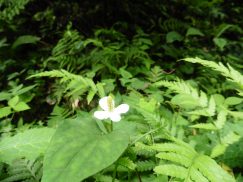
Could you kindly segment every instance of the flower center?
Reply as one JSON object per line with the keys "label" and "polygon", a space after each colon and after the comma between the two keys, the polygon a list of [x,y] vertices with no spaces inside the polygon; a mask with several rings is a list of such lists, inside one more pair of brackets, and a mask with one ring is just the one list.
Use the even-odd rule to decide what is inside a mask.
{"label": "flower center", "polygon": [[114,107],[113,102],[113,98],[110,96],[109,95],[107,101],[108,109],[110,112],[113,111]]}

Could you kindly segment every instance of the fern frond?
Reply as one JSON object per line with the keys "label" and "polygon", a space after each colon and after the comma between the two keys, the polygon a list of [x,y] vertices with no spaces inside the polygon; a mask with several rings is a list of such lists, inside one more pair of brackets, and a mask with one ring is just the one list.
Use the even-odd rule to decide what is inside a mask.
{"label": "fern frond", "polygon": [[9,166],[7,170],[8,172],[8,177],[7,177],[0,182],[8,182],[23,181],[38,182],[41,180],[42,174],[42,166],[43,166],[42,162],[42,158],[38,158],[35,160],[19,159],[13,162],[12,165]]}
{"label": "fern frond", "polygon": [[95,175],[94,177],[96,181],[97,182],[118,182],[120,181],[116,179],[113,181],[113,177],[111,176],[100,174]]}
{"label": "fern frond", "polygon": [[219,143],[213,148],[210,156],[213,158],[214,158],[223,154],[224,154],[225,151],[229,145],[234,143],[240,140],[241,136],[232,131],[230,131],[225,134],[225,135],[221,137],[220,143]]}
{"label": "fern frond", "polygon": [[136,164],[130,159],[127,157],[123,157],[118,160],[118,164],[127,168],[131,170],[134,170],[136,168]]}
{"label": "fern frond", "polygon": [[52,53],[52,57],[56,57],[62,55],[72,54],[73,53],[73,49],[78,48],[78,43],[82,44],[81,43],[81,38],[78,32],[74,30],[70,30],[68,27],[68,30],[65,32],[63,37],[58,41],[57,45],[53,48]]}
{"label": "fern frond", "polygon": [[171,81],[161,80],[163,81],[159,81],[153,84],[154,86],[159,87],[163,86],[168,88],[172,91],[176,93],[181,94],[181,97],[189,97],[194,99],[194,101],[196,101],[198,105],[202,107],[206,107],[208,104],[208,100],[206,94],[203,92],[202,91],[200,92],[196,89],[194,88],[189,84],[183,81],[184,80]]}
{"label": "fern frond", "polygon": [[185,30],[187,26],[186,24],[177,19],[173,18],[170,18],[168,19],[164,21],[163,20],[163,24],[160,20],[159,24],[160,23],[159,27],[160,26],[163,31],[167,32],[172,31],[176,31],[180,32]]}
{"label": "fern frond", "polygon": [[140,172],[149,171],[153,169],[156,165],[154,161],[150,160],[143,160],[145,161],[140,161],[136,162],[136,170]]}
{"label": "fern frond", "polygon": [[56,105],[53,109],[52,113],[51,113],[49,117],[48,115],[48,126],[55,127],[56,127],[60,124],[60,120],[61,121],[68,117],[70,118],[72,117],[71,114],[70,110],[66,109],[63,108]]}
{"label": "fern frond", "polygon": [[148,146],[143,144],[144,143],[137,142],[134,147],[131,148],[133,151],[134,152],[138,155],[145,156],[145,157],[149,157],[154,156],[156,152]]}
{"label": "fern frond", "polygon": [[56,46],[52,49],[52,53],[50,57],[45,60],[44,65],[45,66],[46,66],[50,63],[57,63],[57,67],[64,69],[67,69],[68,71],[77,70],[77,68],[80,68],[85,64],[82,62],[81,49],[83,49],[85,45],[86,47],[85,42],[87,41],[83,41],[82,38],[79,33],[75,30],[71,30],[71,26],[69,24],[62,38],[57,42]]}
{"label": "fern frond", "polygon": [[64,91],[67,97],[75,96],[75,97],[83,95],[86,92],[88,92],[88,96],[87,97],[88,103],[92,100],[95,94],[97,93],[98,89],[92,79],[78,75],[73,74],[67,71],[62,69],[63,70],[59,70],[45,71],[31,76],[28,78],[41,77],[55,77],[60,78],[60,84],[65,84],[66,88]]}
{"label": "fern frond", "polygon": [[4,6],[4,10],[3,8],[0,12],[0,19],[5,20],[12,20],[16,15],[20,14],[20,11],[26,8],[24,7],[32,0],[10,0],[6,1],[4,0],[0,0],[0,9],[3,4]]}
{"label": "fern frond", "polygon": [[221,168],[214,160],[207,156],[202,154],[197,153],[191,146],[181,141],[176,139],[172,139],[173,143],[168,143],[156,144],[150,147],[159,152],[156,156],[164,161],[168,161],[170,163],[166,164],[160,165],[154,168],[154,170],[156,173],[170,176],[178,178],[184,179],[184,181],[196,181],[227,182],[231,182],[235,181],[234,178]]}
{"label": "fern frond", "polygon": [[188,114],[193,115],[209,116],[214,116],[215,114],[216,109],[216,105],[213,97],[212,96],[209,100],[208,105],[208,107],[202,109],[198,109],[193,111],[187,112]]}
{"label": "fern frond", "polygon": [[168,165],[162,165],[155,167],[154,171],[158,174],[161,174],[175,177],[183,179],[186,179],[187,175],[186,176],[187,172],[187,169],[184,167],[171,164],[166,164]]}
{"label": "fern frond", "polygon": [[219,72],[229,80],[235,83],[239,86],[240,90],[240,95],[243,95],[243,75],[239,72],[233,68],[228,64],[227,63],[227,67],[220,62],[221,63],[216,63],[212,61],[209,61],[201,59],[197,57],[195,58],[186,58],[182,60],[193,63],[198,63],[206,67],[212,68],[214,70]]}

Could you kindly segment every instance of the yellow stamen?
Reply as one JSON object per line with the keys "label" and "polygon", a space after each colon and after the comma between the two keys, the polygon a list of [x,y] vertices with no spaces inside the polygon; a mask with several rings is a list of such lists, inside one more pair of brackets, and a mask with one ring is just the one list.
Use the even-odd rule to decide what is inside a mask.
{"label": "yellow stamen", "polygon": [[113,98],[110,96],[109,95],[107,101],[108,109],[109,111],[113,111],[114,107],[113,109],[114,106],[113,105]]}

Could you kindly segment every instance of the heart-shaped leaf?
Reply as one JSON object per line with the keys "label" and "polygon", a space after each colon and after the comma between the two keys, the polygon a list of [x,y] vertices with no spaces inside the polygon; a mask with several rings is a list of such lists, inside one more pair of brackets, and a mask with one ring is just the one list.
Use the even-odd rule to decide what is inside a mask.
{"label": "heart-shaped leaf", "polygon": [[94,119],[82,117],[77,117],[79,118],[66,120],[60,125],[52,139],[50,146],[45,156],[44,161],[44,165],[42,182],[48,182],[52,181],[59,182],[67,182],[65,181],[79,182],[84,179],[94,174],[107,167],[116,161],[121,155],[127,147],[129,143],[129,134],[132,127],[125,122],[114,123],[114,129],[111,133],[105,134],[101,132],[96,123]]}

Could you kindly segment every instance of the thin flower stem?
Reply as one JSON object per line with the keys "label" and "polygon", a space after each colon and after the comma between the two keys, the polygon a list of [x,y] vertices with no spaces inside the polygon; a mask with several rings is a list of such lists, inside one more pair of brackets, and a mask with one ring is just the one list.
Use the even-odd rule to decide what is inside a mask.
{"label": "thin flower stem", "polygon": [[115,168],[113,172],[112,182],[115,182],[117,170],[119,164],[117,162],[115,165]]}
{"label": "thin flower stem", "polygon": [[111,133],[113,130],[113,121],[111,119],[110,123],[111,121]]}

